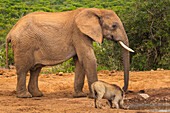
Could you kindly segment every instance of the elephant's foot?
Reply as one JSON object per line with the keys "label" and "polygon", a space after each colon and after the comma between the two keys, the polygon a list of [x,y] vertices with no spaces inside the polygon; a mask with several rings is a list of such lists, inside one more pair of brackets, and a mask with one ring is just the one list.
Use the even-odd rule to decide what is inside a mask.
{"label": "elephant's foot", "polygon": [[83,92],[74,92],[73,97],[75,98],[84,97],[88,97],[86,96],[88,95]]}
{"label": "elephant's foot", "polygon": [[17,93],[16,96],[19,98],[31,98],[32,96],[28,91],[24,91],[24,92]]}
{"label": "elephant's foot", "polygon": [[29,91],[32,95],[34,97],[39,97],[43,96],[43,93],[41,91],[37,90],[29,90]]}

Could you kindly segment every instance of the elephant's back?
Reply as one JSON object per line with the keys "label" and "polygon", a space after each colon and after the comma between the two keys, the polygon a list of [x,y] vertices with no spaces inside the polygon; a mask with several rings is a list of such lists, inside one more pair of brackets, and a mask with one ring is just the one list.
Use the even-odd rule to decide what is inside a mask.
{"label": "elephant's back", "polygon": [[8,34],[12,37],[19,38],[21,38],[24,33],[32,31],[35,31],[35,28],[38,27],[45,31],[46,33],[48,29],[50,30],[54,28],[54,29],[59,30],[63,29],[64,27],[69,29],[69,27],[67,27],[75,22],[73,22],[75,18],[75,17],[79,12],[83,10],[83,8],[81,8],[73,11],[58,12],[54,13],[50,12],[36,12],[30,13],[22,17],[13,27]]}
{"label": "elephant's back", "polygon": [[14,49],[17,45],[21,47],[27,48],[36,45],[41,41],[39,40],[43,40],[44,45],[48,45],[47,41],[48,42],[53,43],[55,42],[58,43],[62,40],[69,40],[73,29],[72,29],[74,22],[75,17],[78,13],[82,11],[84,9],[78,9],[73,11],[59,12],[55,13],[45,12],[35,12],[28,14],[20,19],[13,27],[9,33],[8,36],[12,37],[11,38],[11,42]]}

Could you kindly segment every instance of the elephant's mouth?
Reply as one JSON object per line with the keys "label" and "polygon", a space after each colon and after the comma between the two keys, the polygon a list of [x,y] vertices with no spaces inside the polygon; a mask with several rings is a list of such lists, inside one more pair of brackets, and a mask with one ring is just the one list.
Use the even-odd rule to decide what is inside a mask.
{"label": "elephant's mouth", "polygon": [[114,40],[114,36],[112,35],[104,35],[104,39],[105,38],[109,40],[117,42]]}
{"label": "elephant's mouth", "polygon": [[127,46],[121,41],[118,41],[122,47],[130,52],[134,52],[134,50],[133,50]]}

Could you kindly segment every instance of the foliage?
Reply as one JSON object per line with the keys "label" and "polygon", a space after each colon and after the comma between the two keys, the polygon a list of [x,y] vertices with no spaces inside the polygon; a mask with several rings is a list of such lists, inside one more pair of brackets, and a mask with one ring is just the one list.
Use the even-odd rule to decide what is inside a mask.
{"label": "foliage", "polygon": [[168,11],[169,5],[168,7],[169,1],[167,0],[148,0],[144,2],[135,2],[134,7],[136,8],[135,9],[127,11],[127,12],[131,14],[125,17],[124,18],[126,31],[129,37],[130,43],[130,47],[131,47],[136,50],[135,54],[132,54],[131,59],[132,62],[130,67],[136,70],[146,70],[155,69],[159,68],[170,69],[169,65],[170,65],[170,54],[170,43],[169,45],[170,39],[168,34],[169,28]]}
{"label": "foliage", "polygon": [[[0,66],[4,66],[6,57],[5,56],[6,51],[5,50],[5,38],[10,30],[17,21],[28,13],[40,11],[51,12],[59,12],[71,10],[74,10],[81,7],[88,8],[94,8],[92,7],[103,9],[109,9],[115,11],[121,19],[124,24],[125,29],[129,38],[130,46],[132,48],[135,50],[135,53],[131,53],[131,69],[136,70],[147,70],[159,68],[170,69],[169,64],[170,66],[170,54],[169,49],[170,51],[170,46],[169,42],[170,40],[168,32],[169,30],[169,22],[168,18],[169,14],[168,9],[170,4],[168,0],[147,0],[143,1],[129,0],[92,0],[94,1],[88,0],[28,0],[1,0],[0,3]],[[94,47],[95,53],[97,60],[98,70],[106,69],[111,70],[123,70],[121,54],[120,45],[110,41],[105,40],[103,44],[99,44],[94,41]],[[60,65],[52,68],[52,72],[61,71],[65,72],[69,71],[69,72],[74,70],[73,60],[72,59]],[[8,60],[10,64],[13,65],[14,61],[12,49],[10,47]]]}
{"label": "foliage", "polygon": [[64,62],[61,64],[54,66],[53,66],[50,68],[43,68],[41,72],[42,74],[53,73],[64,72],[65,74],[65,72],[69,73],[74,71],[75,69],[74,63],[73,62],[73,58],[70,59],[66,62]]}
{"label": "foliage", "polygon": [[99,44],[95,42],[93,45],[94,45],[95,55],[97,59],[98,69],[99,70],[103,70],[101,69],[105,70],[107,69],[108,70],[122,70],[122,65],[121,67],[122,63],[121,49],[120,45],[114,42],[108,40],[104,40],[104,43],[103,44]]}

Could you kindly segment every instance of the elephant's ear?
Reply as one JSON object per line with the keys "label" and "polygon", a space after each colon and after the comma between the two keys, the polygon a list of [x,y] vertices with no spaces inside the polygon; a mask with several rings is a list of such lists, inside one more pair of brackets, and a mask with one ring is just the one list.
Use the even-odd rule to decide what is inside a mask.
{"label": "elephant's ear", "polygon": [[99,9],[86,9],[82,11],[76,16],[76,17],[75,21],[77,25],[81,32],[92,38],[94,40],[100,43],[102,43],[103,38],[102,34],[102,30],[99,22],[100,21],[99,18]]}

